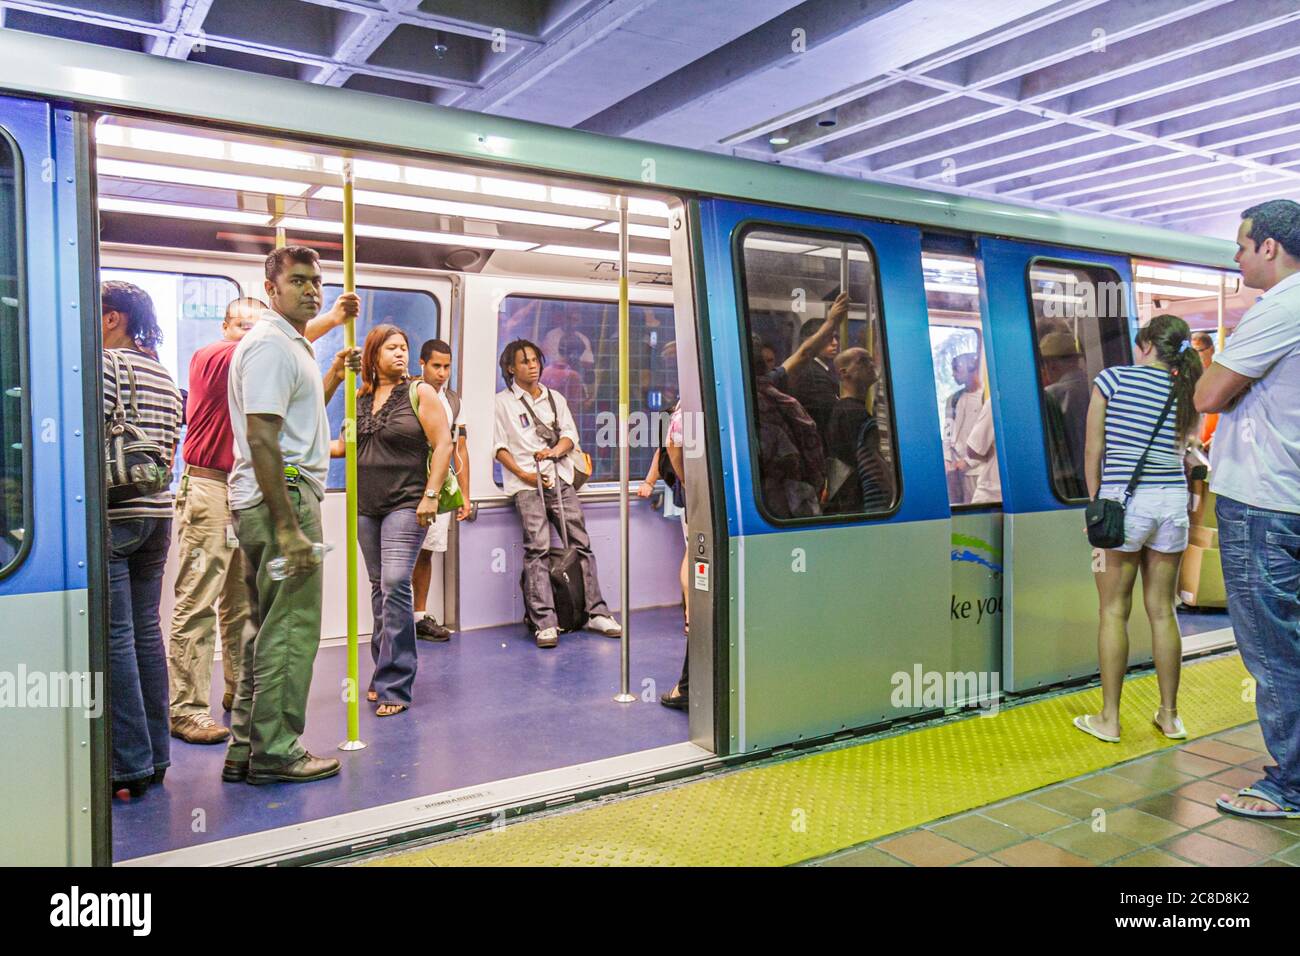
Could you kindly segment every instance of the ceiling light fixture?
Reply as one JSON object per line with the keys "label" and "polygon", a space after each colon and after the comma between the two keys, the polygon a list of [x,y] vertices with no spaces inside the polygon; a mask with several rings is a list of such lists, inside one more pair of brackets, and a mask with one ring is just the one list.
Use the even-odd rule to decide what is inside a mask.
{"label": "ceiling light fixture", "polygon": [[[629,223],[626,229],[629,235],[646,238],[662,240],[666,241],[670,239],[670,232],[667,227],[653,226]],[[604,233],[619,233],[619,226],[618,222],[608,222],[593,231]]]}
{"label": "ceiling light fixture", "polygon": [[307,183],[235,174],[212,172],[206,170],[101,158],[97,164],[97,172],[103,176],[107,176],[177,184],[285,195],[300,196],[311,187]]}
{"label": "ceiling light fixture", "polygon": [[[558,245],[544,245],[532,250],[537,253],[607,261],[617,261],[619,257],[619,250],[587,248]],[[629,252],[628,261],[647,264],[671,266],[672,262],[671,256]]]}
{"label": "ceiling light fixture", "polygon": [[110,197],[99,197],[99,210],[136,214],[250,225],[269,225],[271,217],[267,214],[247,212],[238,210],[197,207]]}
{"label": "ceiling light fixture", "polygon": [[[354,202],[364,205],[450,216],[572,229],[589,229],[603,220],[529,210],[397,194],[359,190],[354,193]],[[319,200],[342,202],[342,189],[338,187],[325,187],[314,196]]]}
{"label": "ceiling light fixture", "polygon": [[[489,236],[479,236],[468,234],[441,233],[362,224],[355,224],[356,235],[405,241],[479,248],[501,249],[520,251],[532,249],[536,243]],[[343,228],[341,222],[295,218],[287,218],[278,223],[287,230],[333,234],[342,234]]]}

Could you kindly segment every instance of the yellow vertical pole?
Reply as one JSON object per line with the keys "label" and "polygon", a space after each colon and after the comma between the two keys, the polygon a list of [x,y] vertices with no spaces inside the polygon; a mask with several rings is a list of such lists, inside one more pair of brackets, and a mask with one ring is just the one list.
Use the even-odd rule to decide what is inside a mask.
{"label": "yellow vertical pole", "polygon": [[[347,672],[349,692],[347,696],[347,740],[339,746],[343,750],[358,750],[367,746],[359,738],[359,658],[358,635],[357,489],[356,400],[356,374],[350,367],[346,369],[344,386],[345,410],[343,428],[345,451],[347,644]],[[355,293],[356,283],[353,162],[349,159],[344,162],[343,205],[343,243],[344,293]],[[345,348],[356,348],[355,319],[345,322]]]}
{"label": "yellow vertical pole", "polygon": [[287,244],[286,231],[282,223],[285,211],[284,198],[282,195],[276,195],[273,199],[274,206],[275,228],[275,241],[277,249]]}
{"label": "yellow vertical pole", "polygon": [[1221,351],[1224,346],[1226,307],[1226,277],[1220,272],[1218,284],[1217,307],[1217,330],[1216,349]]}
{"label": "yellow vertical pole", "polygon": [[630,318],[628,272],[628,198],[622,194],[619,198],[619,248],[620,254],[618,343],[619,347],[619,423],[620,551],[621,558],[620,577],[620,594],[623,619],[621,641],[621,690],[614,700],[623,703],[635,702],[637,698],[630,693],[630,642],[631,620],[629,522],[630,518],[628,486],[630,475],[629,423],[630,417]]}

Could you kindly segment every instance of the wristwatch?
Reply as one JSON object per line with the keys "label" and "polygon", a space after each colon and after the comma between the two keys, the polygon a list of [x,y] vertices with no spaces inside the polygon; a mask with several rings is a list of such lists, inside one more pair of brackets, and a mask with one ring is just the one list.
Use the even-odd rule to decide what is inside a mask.
{"label": "wristwatch", "polygon": [[424,493],[424,497],[432,499],[438,499],[440,496],[440,492],[436,490],[426,490]]}

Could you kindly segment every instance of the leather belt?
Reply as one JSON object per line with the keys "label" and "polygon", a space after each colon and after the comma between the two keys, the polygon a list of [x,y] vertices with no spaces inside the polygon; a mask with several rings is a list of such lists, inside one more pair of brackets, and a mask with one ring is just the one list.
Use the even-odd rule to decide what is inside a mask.
{"label": "leather belt", "polygon": [[228,473],[224,471],[187,464],[184,469],[186,473],[197,477],[220,482],[224,484],[228,483]]}

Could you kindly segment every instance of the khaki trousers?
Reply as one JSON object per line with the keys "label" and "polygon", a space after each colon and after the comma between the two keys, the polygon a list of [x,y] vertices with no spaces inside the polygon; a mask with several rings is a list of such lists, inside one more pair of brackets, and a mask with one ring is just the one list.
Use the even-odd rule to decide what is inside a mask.
{"label": "khaki trousers", "polygon": [[233,695],[237,684],[240,641],[251,616],[243,556],[234,536],[225,483],[185,473],[175,503],[179,565],[171,624],[168,657],[170,692],[170,717],[174,719],[208,712],[216,633],[220,629],[225,690]]}

